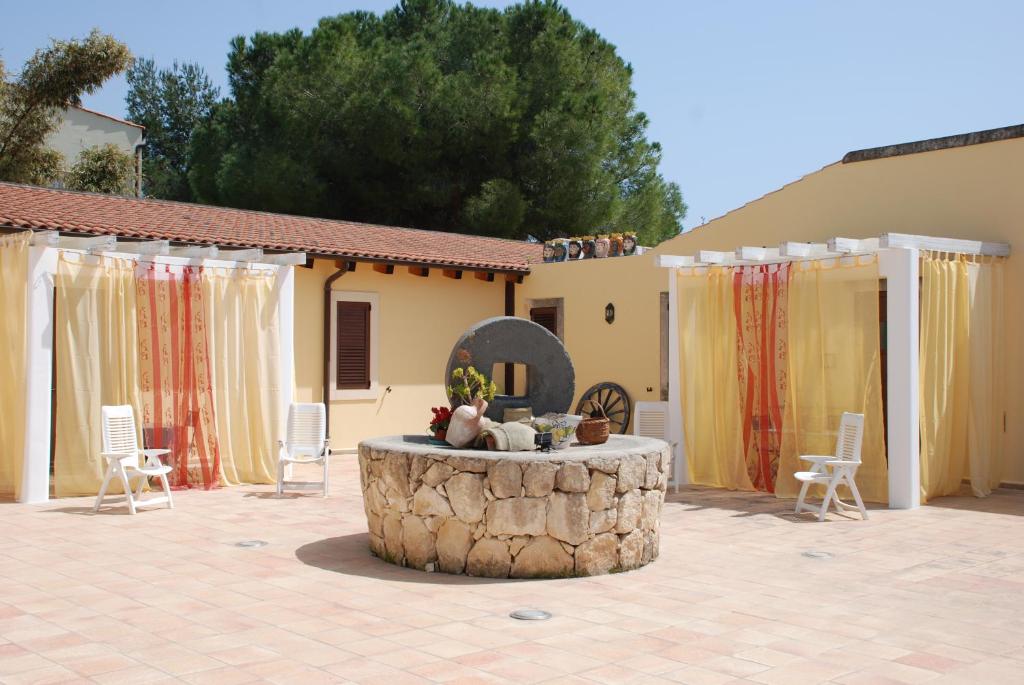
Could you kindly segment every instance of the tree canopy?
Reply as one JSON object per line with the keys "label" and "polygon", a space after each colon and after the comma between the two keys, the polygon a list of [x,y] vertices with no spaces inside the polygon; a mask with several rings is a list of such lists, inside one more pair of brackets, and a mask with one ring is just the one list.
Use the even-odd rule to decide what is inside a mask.
{"label": "tree canopy", "polygon": [[193,199],[188,179],[191,140],[196,127],[210,116],[211,111],[219,96],[219,89],[215,88],[201,67],[192,63],[179,64],[175,62],[170,69],[158,69],[153,59],[136,59],[127,73],[129,89],[126,101],[128,118],[146,127],[146,143],[143,168],[143,191],[146,196],[165,199],[188,201]]}
{"label": "tree canopy", "polygon": [[189,176],[196,199],[214,204],[516,238],[633,230],[649,245],[678,233],[686,209],[678,188],[658,174],[661,146],[646,139],[647,117],[635,107],[631,67],[616,54],[615,48],[554,1],[529,1],[500,11],[444,0],[405,0],[382,16],[357,11],[323,19],[312,32],[259,33],[233,40],[227,62],[231,97],[217,104],[193,137]]}
{"label": "tree canopy", "polygon": [[61,111],[67,107],[81,105],[81,95],[93,92],[111,76],[124,71],[131,59],[128,47],[109,36],[94,30],[83,40],[55,41],[47,48],[36,51],[16,77],[9,78],[0,61],[0,180],[24,183],[47,184],[57,180],[62,172],[64,162],[59,153],[45,146],[45,137],[57,127]]}
{"label": "tree canopy", "polygon": [[133,156],[120,150],[117,145],[108,144],[83,150],[64,178],[64,184],[67,189],[130,196],[135,194],[135,160]]}

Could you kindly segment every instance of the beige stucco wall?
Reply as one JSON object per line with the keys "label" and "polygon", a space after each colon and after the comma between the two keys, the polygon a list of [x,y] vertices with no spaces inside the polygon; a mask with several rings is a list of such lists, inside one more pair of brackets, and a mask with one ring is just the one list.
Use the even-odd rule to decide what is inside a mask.
{"label": "beige stucco wall", "polygon": [[60,126],[46,138],[46,146],[61,153],[64,157],[66,167],[70,168],[83,150],[108,144],[114,144],[119,150],[134,157],[138,146],[143,143],[144,129],[123,123],[77,108],[69,108],[62,113]]}
{"label": "beige stucco wall", "polygon": [[[429,407],[447,404],[443,381],[448,356],[458,337],[474,322],[504,313],[504,279],[500,276],[490,283],[475,279],[469,271],[459,280],[444,277],[440,270],[431,270],[427,278],[410,275],[406,267],[397,267],[391,276],[375,272],[370,264],[360,263],[355,271],[346,274],[334,282],[333,290],[377,293],[379,297],[379,391],[374,399],[331,402],[331,441],[334,448],[354,447],[361,439],[374,436],[403,433],[425,433],[430,417]],[[315,260],[313,269],[295,268],[295,367],[296,402],[322,401],[323,355],[323,286],[326,278],[336,270],[333,260]]]}
{"label": "beige stucco wall", "polygon": [[[667,290],[667,272],[654,266],[652,255],[533,265],[531,274],[517,290],[517,315],[528,318],[531,300],[562,298],[564,310],[563,341],[569,352],[575,368],[576,386],[573,409],[584,391],[596,383],[610,381],[623,386],[633,402],[660,400],[659,293]],[[615,305],[615,320],[611,325],[605,322],[605,307],[609,302]]]}

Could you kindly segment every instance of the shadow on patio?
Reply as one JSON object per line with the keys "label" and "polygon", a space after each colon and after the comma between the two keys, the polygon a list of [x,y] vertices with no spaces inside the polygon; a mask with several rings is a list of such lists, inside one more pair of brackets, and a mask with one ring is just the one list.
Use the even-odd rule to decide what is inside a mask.
{"label": "shadow on patio", "polygon": [[336,573],[400,582],[474,586],[498,583],[525,582],[519,579],[498,579],[474,577],[437,572],[431,573],[398,566],[388,563],[370,553],[367,532],[328,538],[301,546],[295,552],[296,558],[304,564]]}
{"label": "shadow on patio", "polygon": [[[792,523],[817,523],[815,515],[807,512],[798,514],[794,513],[795,499],[780,499],[769,493],[746,491],[737,491],[693,485],[682,486],[679,493],[667,492],[665,502],[666,507],[682,506],[689,511],[709,509],[719,509],[736,512],[735,517],[771,516]],[[833,507],[828,514],[825,521],[861,520],[858,512],[837,515]],[[886,508],[881,504],[868,502],[866,505],[869,511]],[[811,495],[807,501],[815,505],[820,503],[820,496]]]}

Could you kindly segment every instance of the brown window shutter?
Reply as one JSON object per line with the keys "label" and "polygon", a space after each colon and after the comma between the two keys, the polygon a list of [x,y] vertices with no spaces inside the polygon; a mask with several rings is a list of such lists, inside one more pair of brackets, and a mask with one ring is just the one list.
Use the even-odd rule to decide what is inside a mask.
{"label": "brown window shutter", "polygon": [[371,381],[370,376],[370,302],[355,302],[341,301],[337,303],[336,320],[336,389],[369,389]]}
{"label": "brown window shutter", "polygon": [[558,336],[557,325],[557,307],[539,307],[530,309],[530,317],[532,321],[542,326],[548,330],[554,335]]}

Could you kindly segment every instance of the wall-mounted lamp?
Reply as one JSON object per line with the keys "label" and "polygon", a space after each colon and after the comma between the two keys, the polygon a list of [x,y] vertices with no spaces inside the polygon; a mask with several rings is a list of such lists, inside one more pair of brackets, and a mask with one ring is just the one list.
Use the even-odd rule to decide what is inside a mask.
{"label": "wall-mounted lamp", "polygon": [[605,308],[605,321],[609,324],[613,324],[615,317],[615,309],[614,304],[608,303]]}

